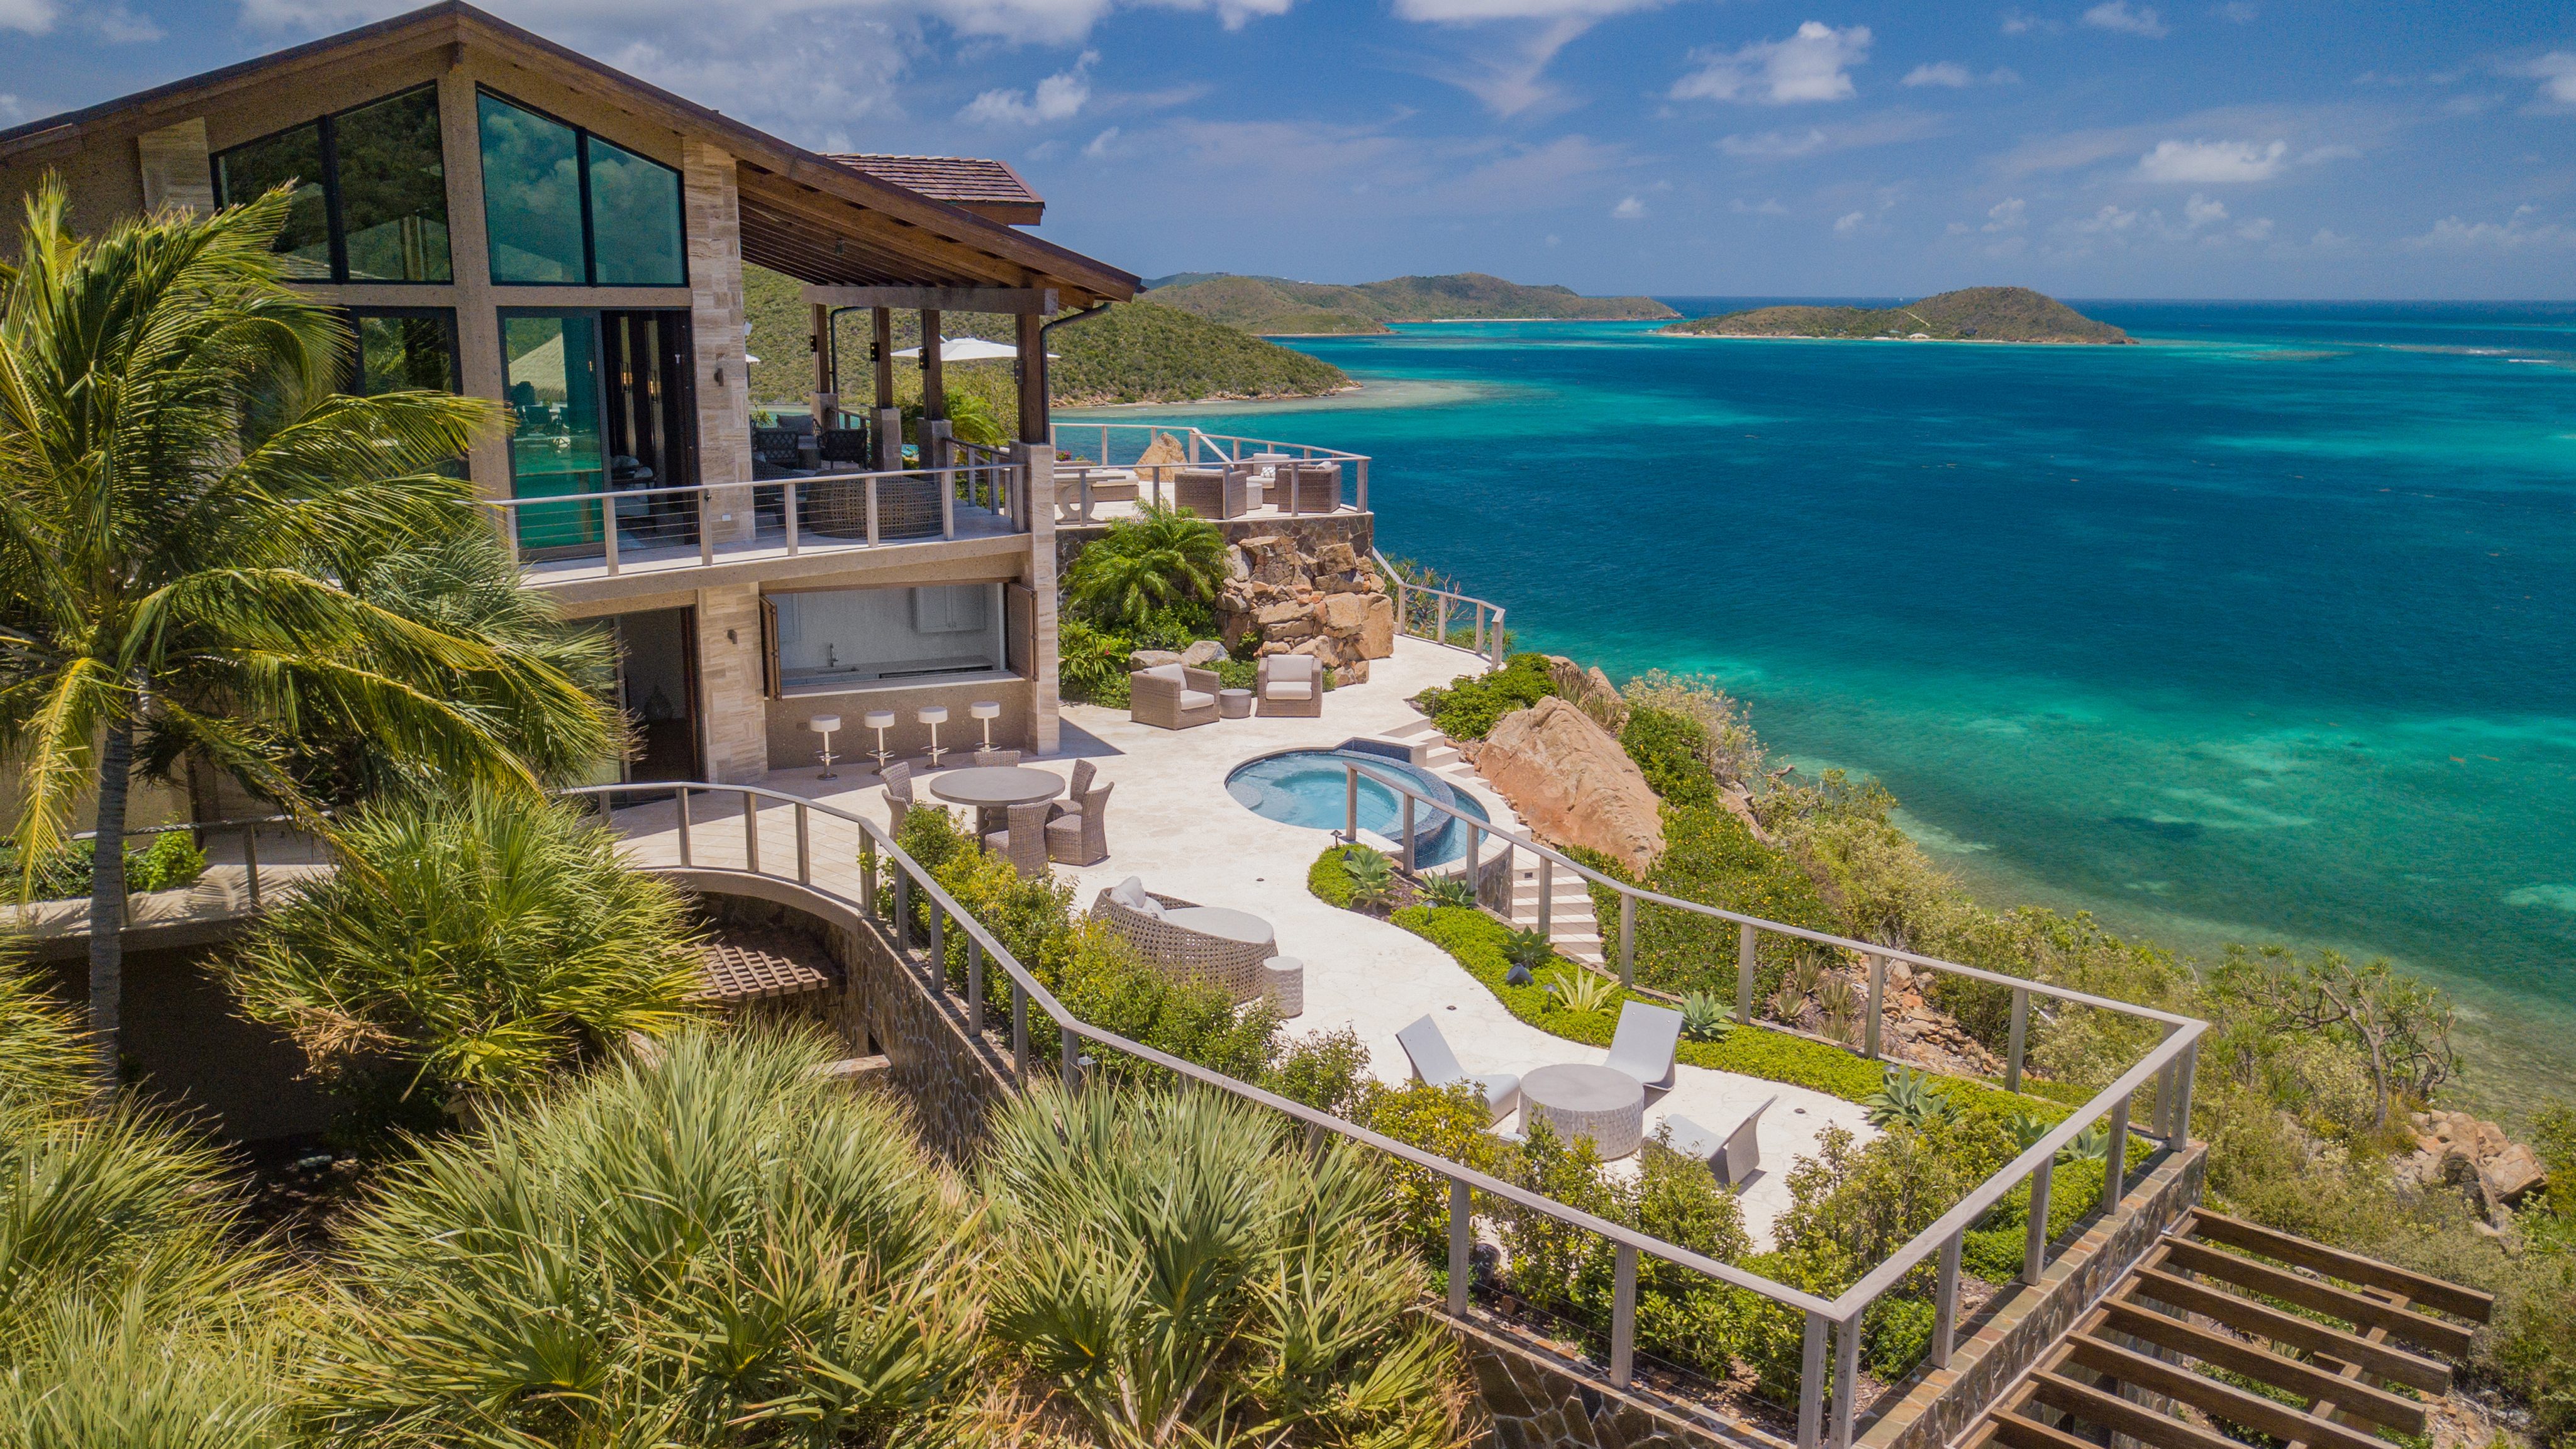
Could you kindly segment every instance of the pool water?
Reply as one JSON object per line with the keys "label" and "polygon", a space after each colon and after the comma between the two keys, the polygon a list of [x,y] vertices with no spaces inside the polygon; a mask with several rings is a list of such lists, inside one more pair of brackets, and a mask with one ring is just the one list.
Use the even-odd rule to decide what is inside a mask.
{"label": "pool water", "polygon": [[[1479,803],[1427,769],[1381,754],[1350,749],[1289,751],[1248,762],[1228,774],[1226,788],[1234,799],[1265,819],[1318,829],[1339,830],[1346,822],[1346,765],[1357,764],[1380,775],[1405,777],[1426,797],[1444,802],[1479,821],[1490,819]],[[1445,811],[1415,806],[1415,859],[1417,868],[1463,859],[1467,835]],[[1361,829],[1400,843],[1402,799],[1395,791],[1364,774],[1358,780],[1357,818]]]}

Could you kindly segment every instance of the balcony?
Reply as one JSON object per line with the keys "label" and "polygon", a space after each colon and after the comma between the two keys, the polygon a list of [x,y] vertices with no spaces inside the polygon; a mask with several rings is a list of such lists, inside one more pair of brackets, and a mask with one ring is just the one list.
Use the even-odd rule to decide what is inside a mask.
{"label": "balcony", "polygon": [[1149,504],[1174,505],[1213,521],[1256,520],[1369,512],[1369,456],[1310,445],[1145,424],[1058,422],[1050,430],[1058,456],[1054,468],[1057,524],[1074,529],[1134,516]]}

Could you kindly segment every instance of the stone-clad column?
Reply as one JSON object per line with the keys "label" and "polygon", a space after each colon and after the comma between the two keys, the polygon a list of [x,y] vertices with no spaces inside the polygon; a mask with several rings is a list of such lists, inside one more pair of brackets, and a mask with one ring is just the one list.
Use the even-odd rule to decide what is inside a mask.
{"label": "stone-clad column", "polygon": [[[699,482],[704,486],[747,483],[752,475],[736,162],[730,154],[701,140],[683,141],[683,169],[695,371],[694,385],[698,434]],[[705,520],[718,542],[751,538],[756,524],[749,489],[725,489],[712,495]]]}
{"label": "stone-clad column", "polygon": [[758,587],[747,584],[698,589],[695,611],[698,649],[700,734],[703,744],[705,778],[717,782],[755,782],[768,771],[766,705],[764,692],[762,626]]}
{"label": "stone-clad column", "polygon": [[1055,753],[1060,743],[1060,715],[1058,612],[1053,464],[1054,452],[1052,445],[1022,443],[1014,450],[1027,478],[1021,502],[1028,522],[1029,553],[1022,578],[1034,595],[1033,628],[1028,650],[1032,680],[1032,748],[1041,755]]}

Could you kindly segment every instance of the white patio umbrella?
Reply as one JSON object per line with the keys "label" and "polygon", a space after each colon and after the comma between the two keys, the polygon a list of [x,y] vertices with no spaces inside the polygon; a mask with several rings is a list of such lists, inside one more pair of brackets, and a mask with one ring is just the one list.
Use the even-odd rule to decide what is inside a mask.
{"label": "white patio umbrella", "polygon": [[[983,360],[1010,360],[1019,356],[1015,347],[970,337],[966,338],[943,338],[941,342],[941,358],[944,363]],[[894,353],[897,358],[913,359],[921,356],[921,348],[917,346]],[[1048,358],[1056,359],[1058,354],[1048,353]]]}

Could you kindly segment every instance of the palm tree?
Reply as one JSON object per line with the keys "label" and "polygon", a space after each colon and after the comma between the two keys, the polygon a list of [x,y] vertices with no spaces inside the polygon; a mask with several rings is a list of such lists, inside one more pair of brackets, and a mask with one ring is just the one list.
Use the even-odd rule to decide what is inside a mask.
{"label": "palm tree", "polygon": [[1227,544],[1220,528],[1181,509],[1148,504],[1139,517],[1119,520],[1078,555],[1065,577],[1067,595],[1078,610],[1112,627],[1132,627],[1143,624],[1154,610],[1184,599],[1213,602],[1225,577]]}
{"label": "palm tree", "polygon": [[1072,1101],[1051,1090],[1012,1099],[994,1115],[984,1184],[994,1220],[990,1323],[1042,1407],[1083,1421],[1098,1443],[1129,1449],[1244,1443],[1288,1445],[1365,1443],[1391,1449],[1445,1449],[1463,1442],[1455,1344],[1410,1312],[1427,1290],[1426,1271],[1391,1239],[1383,1176],[1347,1142],[1305,1154],[1257,1107],[1214,1093],[1095,1089]]}
{"label": "palm tree", "polygon": [[613,836],[564,806],[520,794],[472,788],[452,796],[400,795],[362,808],[335,833],[342,870],[309,884],[263,917],[222,967],[245,1016],[279,1027],[303,1049],[317,1074],[343,1088],[368,1089],[389,1076],[383,1097],[440,1107],[529,1092],[560,1067],[599,1056],[632,1034],[658,1038],[679,1025],[700,979],[687,902],[670,884],[624,864]]}
{"label": "palm tree", "polygon": [[322,1443],[346,1445],[899,1445],[943,1442],[935,1427],[977,1356],[971,1216],[956,1187],[914,1138],[898,1105],[815,1075],[832,1054],[818,1038],[697,1029],[676,1034],[650,1063],[630,1055],[565,1091],[495,1111],[481,1133],[432,1146],[340,1231],[346,1304],[317,1329],[324,1352],[311,1397]]}
{"label": "palm tree", "polygon": [[498,417],[492,404],[436,393],[396,392],[361,398],[332,391],[349,338],[328,310],[285,287],[269,245],[287,214],[285,190],[207,218],[168,214],[121,222],[93,241],[71,234],[62,189],[50,183],[30,198],[16,265],[0,269],[0,747],[18,760],[24,811],[15,825],[24,895],[41,861],[65,846],[76,801],[91,794],[99,841],[89,903],[89,1022],[105,1081],[116,1075],[125,885],[121,851],[132,775],[191,754],[293,812],[313,817],[315,804],[285,764],[285,741],[316,727],[368,734],[389,757],[465,780],[533,791],[537,782],[488,707],[495,695],[519,701],[523,718],[562,721],[602,708],[556,666],[373,603],[347,585],[357,562],[475,526],[469,485],[440,469]]}

